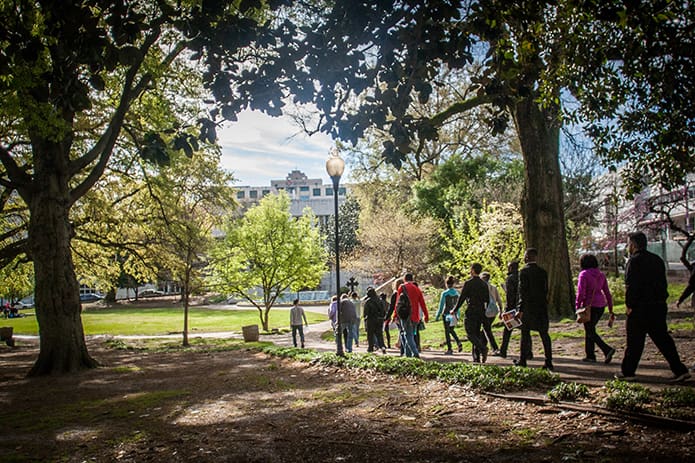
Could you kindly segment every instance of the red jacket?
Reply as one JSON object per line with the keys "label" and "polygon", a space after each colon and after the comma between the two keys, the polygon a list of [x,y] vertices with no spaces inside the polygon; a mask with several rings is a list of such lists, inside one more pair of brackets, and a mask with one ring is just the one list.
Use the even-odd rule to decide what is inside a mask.
{"label": "red jacket", "polygon": [[[415,323],[419,323],[420,319],[420,311],[423,311],[425,322],[429,322],[429,316],[422,291],[412,282],[406,282],[400,286],[397,292],[396,307],[398,306],[398,300],[403,290],[406,290],[409,299],[411,303],[411,314],[410,319]],[[397,318],[397,314],[394,309],[394,322]]]}

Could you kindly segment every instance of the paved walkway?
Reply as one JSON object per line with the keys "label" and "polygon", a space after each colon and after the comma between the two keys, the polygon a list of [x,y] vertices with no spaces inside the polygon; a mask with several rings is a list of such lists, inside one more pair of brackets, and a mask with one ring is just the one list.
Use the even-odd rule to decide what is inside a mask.
{"label": "paved walkway", "polygon": [[[614,375],[620,371],[620,363],[622,359],[622,352],[618,351],[611,364],[606,364],[600,361],[596,363],[590,363],[582,362],[580,358],[554,354],[555,373],[559,374],[563,381],[578,382],[594,386],[601,386],[607,381],[613,379]],[[665,360],[654,362],[642,361],[637,372],[637,382],[648,385],[661,386],[667,383],[672,374]],[[326,321],[318,324],[310,325],[305,333],[305,348],[326,352],[335,352],[335,343],[321,339],[322,334],[331,329],[330,321]],[[468,352],[456,353],[452,355],[445,355],[444,351],[426,349],[421,352],[421,358],[427,361],[460,362],[472,363],[472,355]],[[268,341],[283,346],[292,346],[291,333],[278,335],[261,335],[259,340]],[[494,356],[488,357],[487,364],[503,366],[511,366],[516,356],[510,355],[505,359]],[[544,362],[542,357],[537,356],[534,360],[527,362],[530,368],[541,368]],[[367,353],[367,346],[362,344],[358,347],[353,349],[353,353]],[[399,349],[387,349],[386,355],[400,356]],[[392,330],[391,337],[392,347],[395,343],[398,335],[396,330]],[[695,377],[682,384],[695,386]],[[373,355],[384,355],[379,352]]]}
{"label": "paved walkway", "polygon": [[[594,386],[601,386],[619,372],[623,352],[618,351],[611,364],[607,365],[602,362],[592,363],[582,362],[580,358],[564,355],[554,351],[554,371],[565,381],[578,382]],[[637,372],[637,382],[647,385],[658,387],[667,384],[672,374],[665,360],[661,359],[657,361],[642,361]],[[305,327],[305,347],[323,352],[335,352],[335,342],[321,339],[322,334],[332,329],[329,320]],[[426,349],[421,352],[421,358],[426,361],[459,362],[473,363],[470,352],[456,353],[452,355],[444,355],[444,350],[434,350]],[[282,346],[292,346],[292,332],[274,335],[260,334],[260,340],[270,342]],[[200,338],[244,338],[239,332],[223,331],[225,332],[189,333],[189,339]],[[488,357],[487,364],[506,366],[513,365],[514,354],[504,359],[493,356]],[[149,337],[177,339],[181,337],[181,333],[157,336],[115,336],[119,339],[135,339]],[[543,364],[543,358],[539,356],[528,362],[530,368],[540,368]],[[320,313],[326,313],[326,306],[304,306],[305,310]],[[247,309],[247,307],[225,306],[214,306],[223,310]],[[367,345],[353,348],[354,353],[367,353]],[[399,349],[387,349],[386,355],[399,356]],[[398,336],[397,330],[392,330],[391,335],[392,346],[394,346]],[[16,340],[31,339],[36,340],[37,336],[28,336],[16,335]],[[683,384],[695,386],[695,375]],[[289,307],[277,307],[273,310],[289,310]],[[379,352],[373,355],[384,355]]]}

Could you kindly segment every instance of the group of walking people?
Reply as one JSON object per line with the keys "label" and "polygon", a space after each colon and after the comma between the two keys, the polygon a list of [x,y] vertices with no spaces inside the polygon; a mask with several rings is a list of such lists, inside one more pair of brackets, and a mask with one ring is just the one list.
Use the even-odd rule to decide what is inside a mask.
{"label": "group of walking people", "polygon": [[[629,235],[628,249],[630,253],[625,272],[626,346],[620,372],[615,377],[628,381],[636,380],[635,375],[648,335],[667,361],[673,373],[672,382],[679,382],[691,378],[690,373],[681,360],[672,337],[669,333],[666,320],[668,295],[665,264],[659,256],[647,250],[647,239],[644,233],[636,232]],[[489,283],[489,274],[483,273],[481,264],[473,264],[470,269],[471,277],[464,283],[460,293],[455,290],[453,277],[447,278],[447,289],[442,293],[436,319],[444,319],[446,354],[453,354],[451,338],[457,343],[459,353],[462,349],[461,342],[454,330],[460,309],[465,302],[464,326],[467,338],[471,342],[473,361],[485,363],[489,351],[488,342],[495,355],[506,358],[512,331],[505,328],[500,349],[490,328],[497,313],[491,306],[502,307],[497,288]],[[549,334],[548,297],[548,273],[536,263],[538,251],[530,247],[524,254],[524,267],[520,269],[517,261],[510,262],[505,283],[506,297],[505,313],[514,313],[521,323],[519,327],[521,335],[519,358],[513,363],[524,367],[532,357],[531,331],[538,332],[544,351],[544,368],[553,370],[552,344]],[[610,364],[617,350],[605,342],[595,329],[607,309],[609,328],[615,320],[613,301],[606,276],[600,271],[598,259],[592,253],[581,256],[575,303],[576,312],[587,311],[588,317],[582,321],[585,333],[583,362],[597,363],[597,348],[603,355],[603,363]],[[693,284],[688,286],[679,300],[678,305],[695,290],[695,278],[690,277]]]}
{"label": "group of walking people", "polygon": [[[509,262],[504,287],[507,302],[503,304],[498,290],[490,281],[490,276],[478,262],[471,265],[469,277],[458,292],[453,275],[446,279],[446,288],[441,294],[435,320],[443,322],[447,355],[453,355],[454,351],[463,352],[463,343],[455,330],[462,316],[466,337],[472,345],[473,362],[486,363],[489,354],[507,358],[512,331],[505,327],[499,347],[491,327],[497,317],[508,317],[511,313],[519,323],[520,337],[519,356],[516,365],[525,367],[533,357],[531,331],[537,332],[541,340],[544,356],[543,368],[553,370],[552,342],[549,333],[548,292],[548,273],[537,264],[538,252],[534,247],[525,251],[523,268],[518,261]],[[648,251],[646,236],[641,231],[629,235],[629,259],[625,269],[626,346],[618,379],[633,381],[648,335],[665,358],[674,375],[672,380],[676,382],[691,378],[688,369],[681,361],[673,339],[668,332],[666,317],[668,297],[665,264],[660,257]],[[367,330],[368,353],[391,348],[391,326],[397,326],[401,356],[420,357],[420,333],[430,318],[422,291],[414,280],[413,274],[409,273],[395,281],[390,301],[370,287],[363,303],[354,292],[352,298],[343,293],[340,301],[334,296],[329,309],[329,316],[336,330],[337,354],[343,355],[359,342],[359,325],[363,319]],[[602,353],[602,361],[608,365],[613,359],[617,349],[603,341],[596,328],[607,309],[609,327],[614,321],[613,301],[606,276],[600,271],[597,256],[587,254],[581,257],[574,309],[588,313],[586,319],[581,320],[585,331],[584,354],[582,361],[590,363],[598,362],[597,349]],[[694,281],[685,291],[694,292]],[[689,295],[684,293],[679,302]]]}

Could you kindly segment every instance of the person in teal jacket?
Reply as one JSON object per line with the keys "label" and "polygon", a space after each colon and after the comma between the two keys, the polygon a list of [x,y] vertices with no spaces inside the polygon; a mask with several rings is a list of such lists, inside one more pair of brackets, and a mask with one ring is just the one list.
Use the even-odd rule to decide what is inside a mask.
{"label": "person in teal jacket", "polygon": [[452,336],[456,342],[458,347],[458,351],[462,352],[462,344],[457,335],[455,329],[459,316],[459,310],[454,309],[460,293],[453,287],[455,281],[453,276],[449,276],[446,281],[447,288],[442,294],[440,298],[439,308],[434,319],[438,320],[443,317],[445,336],[447,347],[446,355],[453,355],[451,340]]}

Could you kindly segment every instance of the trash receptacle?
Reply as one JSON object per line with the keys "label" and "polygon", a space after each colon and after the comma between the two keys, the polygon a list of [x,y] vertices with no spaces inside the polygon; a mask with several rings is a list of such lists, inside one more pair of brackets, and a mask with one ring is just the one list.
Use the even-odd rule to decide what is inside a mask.
{"label": "trash receptacle", "polygon": [[13,347],[14,345],[13,332],[13,327],[0,327],[0,341],[5,341],[5,343],[9,346]]}
{"label": "trash receptacle", "polygon": [[249,325],[247,326],[243,326],[242,329],[243,337],[245,342],[254,342],[259,340],[259,330],[258,325]]}

